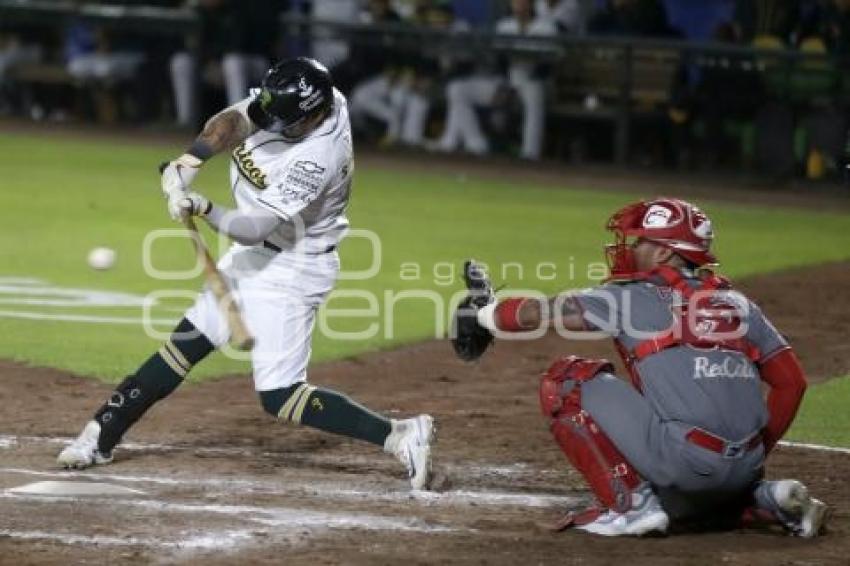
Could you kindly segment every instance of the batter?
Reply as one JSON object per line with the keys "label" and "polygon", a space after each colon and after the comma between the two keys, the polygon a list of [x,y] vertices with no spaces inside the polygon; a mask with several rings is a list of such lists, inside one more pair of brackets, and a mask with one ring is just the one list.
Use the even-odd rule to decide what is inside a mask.
{"label": "batter", "polygon": [[[345,97],[333,86],[330,74],[320,63],[305,57],[275,64],[253,95],[213,116],[186,153],[163,167],[162,186],[172,219],[187,214],[203,217],[212,228],[235,241],[219,262],[219,269],[228,279],[242,307],[246,325],[257,341],[252,351],[253,379],[264,409],[280,419],[376,444],[397,457],[406,467],[413,489],[427,488],[431,477],[430,446],[436,435],[432,417],[425,415],[394,421],[365,408],[338,392],[307,384],[306,377],[316,312],[335,284],[340,265],[336,248],[350,226],[344,212],[349,202],[354,166],[350,125]],[[128,429],[156,402],[174,391],[194,365],[228,341],[229,329],[212,293],[205,289],[180,322],[169,340],[133,374],[120,384],[75,441],[61,452],[57,462],[70,469],[112,462],[114,449]],[[225,150],[232,150],[230,178],[237,207],[234,211],[215,204],[190,188],[196,174],[206,160]]]}

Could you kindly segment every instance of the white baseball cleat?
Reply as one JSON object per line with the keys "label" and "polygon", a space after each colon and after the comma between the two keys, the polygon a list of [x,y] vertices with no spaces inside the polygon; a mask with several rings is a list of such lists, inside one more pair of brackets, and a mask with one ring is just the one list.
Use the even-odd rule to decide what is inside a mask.
{"label": "white baseball cleat", "polygon": [[605,511],[597,518],[591,522],[583,525],[576,525],[576,529],[603,536],[643,536],[651,534],[665,534],[669,525],[669,517],[662,508],[659,500],[647,484],[632,493],[632,508],[624,513],[619,513],[612,510]]}
{"label": "white baseball cleat", "polygon": [[821,501],[810,496],[807,487],[799,481],[790,479],[768,482],[763,482],[769,487],[770,495],[774,500],[779,508],[778,518],[793,535],[805,538],[812,538],[817,536],[823,528],[828,518],[829,512],[828,506]]}
{"label": "white baseball cleat", "polygon": [[414,490],[427,489],[432,478],[431,457],[431,445],[435,439],[436,431],[432,417],[428,415],[421,415],[412,418],[400,420],[391,420],[392,430],[385,442],[383,450],[396,456],[407,469],[411,485]]}
{"label": "white baseball cleat", "polygon": [[102,452],[98,450],[98,442],[101,429],[98,422],[91,420],[86,425],[81,433],[71,444],[64,448],[57,458],[58,464],[67,469],[83,469],[95,465],[108,464],[112,462],[113,458],[112,452]]}

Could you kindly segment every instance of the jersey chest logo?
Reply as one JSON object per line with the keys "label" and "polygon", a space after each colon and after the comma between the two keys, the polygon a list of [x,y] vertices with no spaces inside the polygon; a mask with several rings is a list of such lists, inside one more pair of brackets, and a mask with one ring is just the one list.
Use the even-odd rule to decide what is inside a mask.
{"label": "jersey chest logo", "polygon": [[233,160],[241,174],[259,190],[263,190],[268,187],[266,176],[255,164],[251,156],[250,151],[246,149],[244,141],[232,152]]}

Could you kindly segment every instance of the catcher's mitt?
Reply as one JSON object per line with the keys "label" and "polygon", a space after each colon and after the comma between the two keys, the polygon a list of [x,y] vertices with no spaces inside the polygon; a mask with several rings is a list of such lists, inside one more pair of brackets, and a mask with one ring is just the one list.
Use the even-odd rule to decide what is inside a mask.
{"label": "catcher's mitt", "polygon": [[493,340],[493,335],[489,330],[479,325],[477,319],[478,310],[494,301],[495,297],[489,278],[483,268],[471,260],[467,260],[464,265],[464,281],[470,293],[461,301],[455,312],[452,323],[452,345],[458,357],[465,361],[473,361],[478,359],[486,350]]}

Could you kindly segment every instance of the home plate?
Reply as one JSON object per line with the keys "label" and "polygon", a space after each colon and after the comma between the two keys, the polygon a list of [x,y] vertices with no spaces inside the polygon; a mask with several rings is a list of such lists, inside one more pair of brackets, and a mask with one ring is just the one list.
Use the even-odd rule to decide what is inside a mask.
{"label": "home plate", "polygon": [[59,481],[40,481],[9,489],[8,492],[13,494],[61,496],[104,496],[127,495],[145,495],[144,491],[113,484],[99,482]]}

